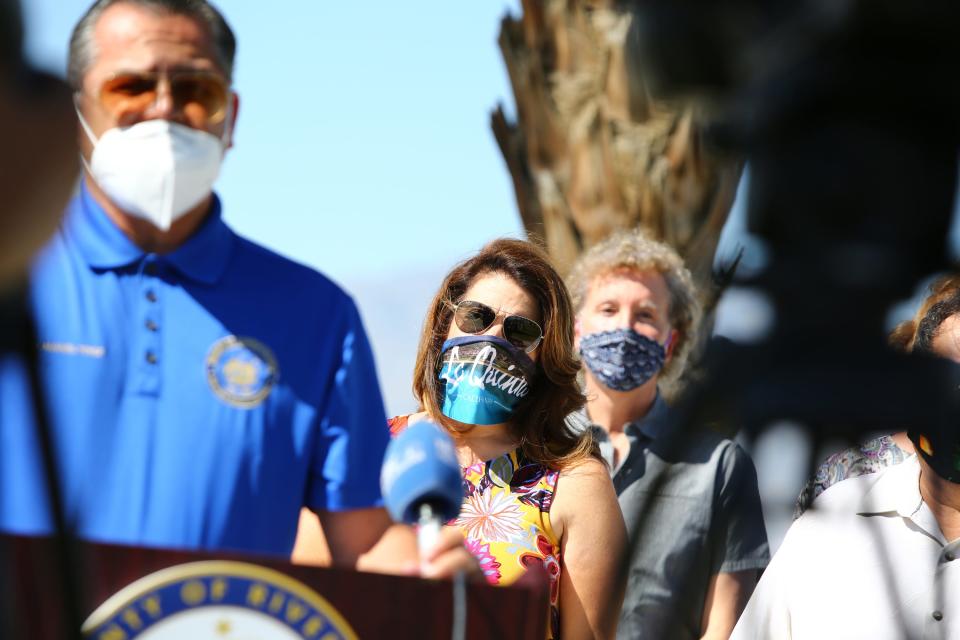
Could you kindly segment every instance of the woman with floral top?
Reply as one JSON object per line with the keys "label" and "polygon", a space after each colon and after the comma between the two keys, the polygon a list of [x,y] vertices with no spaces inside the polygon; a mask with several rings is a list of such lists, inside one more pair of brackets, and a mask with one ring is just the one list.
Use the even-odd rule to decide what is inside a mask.
{"label": "woman with floral top", "polygon": [[476,256],[456,266],[445,279],[429,308],[419,347],[414,376],[414,392],[420,403],[420,412],[390,420],[394,434],[417,420],[431,419],[452,435],[463,472],[465,498],[460,516],[449,525],[459,527],[491,584],[510,584],[532,566],[542,566],[551,580],[549,638],[613,638],[623,594],[623,556],[626,546],[626,530],[609,475],[590,436],[571,432],[564,423],[565,416],[582,406],[585,400],[576,380],[579,364],[573,350],[574,318],[567,290],[543,252],[529,242],[505,239],[490,243]]}

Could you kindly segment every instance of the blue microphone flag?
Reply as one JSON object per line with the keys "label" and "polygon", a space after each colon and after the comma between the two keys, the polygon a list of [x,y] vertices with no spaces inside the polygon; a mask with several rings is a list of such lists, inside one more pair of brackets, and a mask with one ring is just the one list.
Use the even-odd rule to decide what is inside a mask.
{"label": "blue microphone flag", "polygon": [[420,505],[427,503],[447,521],[458,516],[463,499],[462,475],[452,439],[432,422],[424,421],[410,425],[390,442],[387,448],[381,474],[381,488],[388,511],[395,521],[413,524],[418,521]]}

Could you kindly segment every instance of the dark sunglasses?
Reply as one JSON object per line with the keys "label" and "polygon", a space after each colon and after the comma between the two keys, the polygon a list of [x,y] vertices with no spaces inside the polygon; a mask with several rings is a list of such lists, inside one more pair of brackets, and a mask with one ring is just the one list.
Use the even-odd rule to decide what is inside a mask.
{"label": "dark sunglasses", "polygon": [[[457,326],[461,331],[471,334],[480,334],[487,330],[495,321],[499,314],[489,306],[475,301],[465,300],[454,306],[454,318]],[[517,315],[504,315],[503,324],[503,334],[505,339],[512,344],[528,353],[534,350],[539,344],[543,336],[542,330],[539,324],[525,317]]]}

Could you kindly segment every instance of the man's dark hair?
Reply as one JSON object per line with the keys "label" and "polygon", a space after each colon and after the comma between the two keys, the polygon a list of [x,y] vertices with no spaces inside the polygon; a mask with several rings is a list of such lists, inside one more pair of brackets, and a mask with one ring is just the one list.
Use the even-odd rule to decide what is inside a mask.
{"label": "man's dark hair", "polygon": [[70,41],[67,80],[74,89],[81,89],[84,75],[92,64],[96,55],[93,34],[96,24],[104,12],[112,6],[123,3],[194,18],[206,26],[213,39],[221,68],[228,80],[232,78],[236,46],[236,41],[233,32],[223,16],[214,6],[205,0],[97,0],[87,11],[74,28]]}
{"label": "man's dark hair", "polygon": [[933,353],[932,345],[944,321],[951,316],[960,313],[960,274],[951,272],[935,279],[929,286],[929,294],[921,303],[913,318],[898,324],[891,333],[888,339],[889,344],[897,350],[908,353],[916,351],[918,352]]}
{"label": "man's dark hair", "polygon": [[942,324],[947,318],[960,313],[960,291],[955,291],[952,296],[933,305],[918,325],[916,337],[913,348],[915,352],[919,351],[933,353],[933,342],[938,334]]}

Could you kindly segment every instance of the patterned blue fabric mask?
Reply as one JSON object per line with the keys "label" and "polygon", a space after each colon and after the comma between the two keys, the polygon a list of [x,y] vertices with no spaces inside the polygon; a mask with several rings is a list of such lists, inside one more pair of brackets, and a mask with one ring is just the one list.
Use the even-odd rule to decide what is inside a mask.
{"label": "patterned blue fabric mask", "polygon": [[621,328],[616,330],[593,333],[580,338],[580,353],[586,366],[604,386],[619,391],[630,391],[642,385],[659,372],[665,362],[666,354],[665,347],[654,340],[628,328]]}
{"label": "patterned blue fabric mask", "polygon": [[477,336],[471,335],[449,339],[442,346],[438,377],[444,384],[444,396],[441,411],[444,415],[461,423],[479,425],[492,425],[506,422],[520,401],[528,394],[536,366],[527,354],[504,339],[494,336]]}

